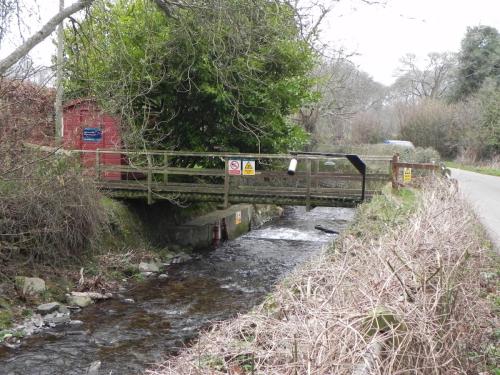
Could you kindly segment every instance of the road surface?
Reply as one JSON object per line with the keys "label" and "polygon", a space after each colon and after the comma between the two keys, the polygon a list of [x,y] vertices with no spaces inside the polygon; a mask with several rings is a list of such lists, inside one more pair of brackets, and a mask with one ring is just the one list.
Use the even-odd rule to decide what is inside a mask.
{"label": "road surface", "polygon": [[481,174],[457,169],[451,169],[452,173],[452,177],[458,181],[459,187],[466,198],[474,207],[481,221],[486,228],[491,239],[497,251],[500,251],[500,177]]}

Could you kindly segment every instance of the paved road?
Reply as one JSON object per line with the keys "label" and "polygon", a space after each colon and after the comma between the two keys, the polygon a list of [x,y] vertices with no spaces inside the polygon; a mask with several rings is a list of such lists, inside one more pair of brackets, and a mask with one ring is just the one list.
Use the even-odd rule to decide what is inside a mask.
{"label": "paved road", "polygon": [[472,203],[483,224],[486,228],[497,250],[500,251],[500,177],[485,175],[457,169],[451,169],[452,173],[452,177],[458,181],[460,189],[468,200]]}

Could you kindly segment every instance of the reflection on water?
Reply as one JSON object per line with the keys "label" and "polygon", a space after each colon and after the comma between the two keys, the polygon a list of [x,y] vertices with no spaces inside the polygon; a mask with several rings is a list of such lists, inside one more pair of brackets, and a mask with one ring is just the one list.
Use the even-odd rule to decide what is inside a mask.
{"label": "reflection on water", "polygon": [[338,208],[317,208],[307,213],[303,208],[294,207],[286,210],[284,217],[225,244],[216,250],[202,255],[200,259],[183,264],[173,266],[168,270],[169,278],[165,280],[153,280],[133,285],[122,295],[135,300],[134,304],[126,303],[120,298],[90,306],[72,317],[84,321],[82,326],[64,327],[26,340],[21,348],[13,350],[0,348],[0,375],[34,375],[85,374],[87,367],[94,361],[99,360],[103,363],[99,373],[122,375],[141,373],[148,365],[178,351],[197,335],[200,329],[207,326],[212,322],[228,318],[239,312],[247,311],[260,302],[283,275],[318,252],[327,243],[333,239],[333,235],[315,230],[317,224],[341,231],[353,217],[354,209]]}

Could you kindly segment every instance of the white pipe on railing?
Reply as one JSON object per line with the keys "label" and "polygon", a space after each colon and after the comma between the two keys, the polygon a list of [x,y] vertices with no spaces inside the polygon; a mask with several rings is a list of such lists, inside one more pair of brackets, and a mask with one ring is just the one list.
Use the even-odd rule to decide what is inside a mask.
{"label": "white pipe on railing", "polygon": [[287,174],[288,173],[290,175],[294,175],[298,164],[297,159],[293,158],[292,158],[289,165]]}

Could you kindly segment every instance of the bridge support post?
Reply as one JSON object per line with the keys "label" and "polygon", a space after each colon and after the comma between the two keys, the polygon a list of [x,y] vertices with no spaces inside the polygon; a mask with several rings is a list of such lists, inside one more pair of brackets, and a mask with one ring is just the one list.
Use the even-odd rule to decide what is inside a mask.
{"label": "bridge support post", "polygon": [[229,181],[230,176],[229,173],[229,159],[227,158],[225,158],[225,165],[224,184],[224,208],[228,208],[229,206],[229,186],[230,188]]}
{"label": "bridge support post", "polygon": [[311,181],[311,161],[310,159],[306,159],[306,211],[310,211],[311,209],[310,199]]}

